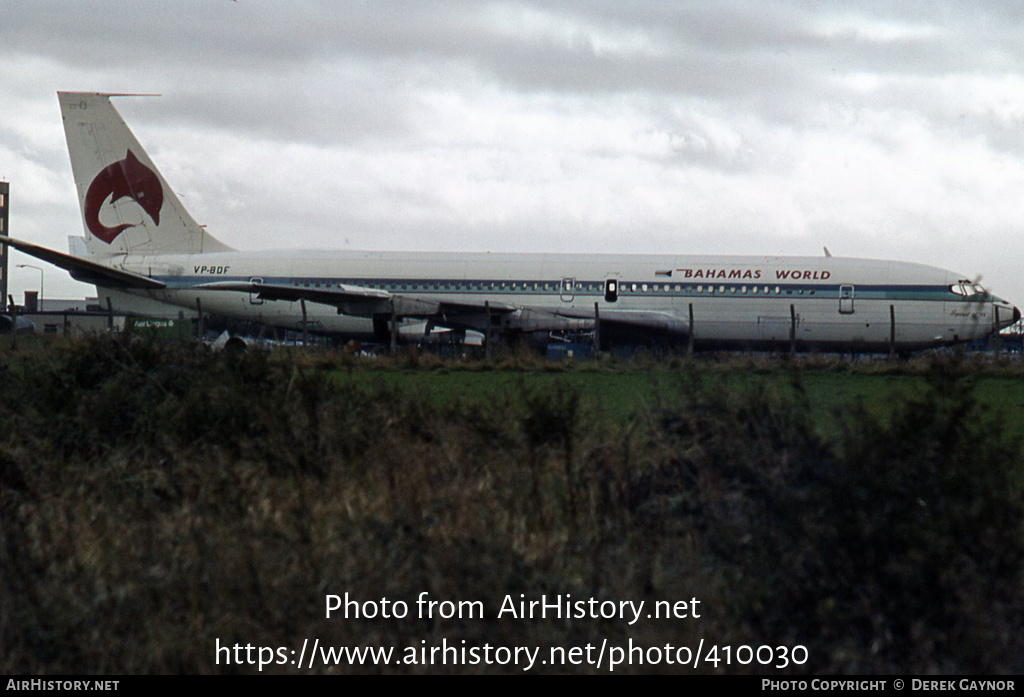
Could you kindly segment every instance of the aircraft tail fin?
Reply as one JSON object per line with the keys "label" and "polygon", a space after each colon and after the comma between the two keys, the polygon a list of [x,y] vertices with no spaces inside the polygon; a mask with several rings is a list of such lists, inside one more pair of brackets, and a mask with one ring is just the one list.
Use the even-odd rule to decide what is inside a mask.
{"label": "aircraft tail fin", "polygon": [[111,103],[109,94],[60,92],[58,94],[72,168],[85,230],[85,248],[91,256],[176,254],[227,251],[231,249],[208,234],[189,214]]}

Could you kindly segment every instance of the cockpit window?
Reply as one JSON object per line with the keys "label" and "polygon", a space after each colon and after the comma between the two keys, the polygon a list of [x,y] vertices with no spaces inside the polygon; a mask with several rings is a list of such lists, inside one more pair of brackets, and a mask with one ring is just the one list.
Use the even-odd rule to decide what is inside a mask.
{"label": "cockpit window", "polygon": [[955,294],[964,297],[968,297],[981,294],[982,295],[987,294],[986,289],[979,284],[966,280],[961,280],[956,283],[949,286],[949,290]]}

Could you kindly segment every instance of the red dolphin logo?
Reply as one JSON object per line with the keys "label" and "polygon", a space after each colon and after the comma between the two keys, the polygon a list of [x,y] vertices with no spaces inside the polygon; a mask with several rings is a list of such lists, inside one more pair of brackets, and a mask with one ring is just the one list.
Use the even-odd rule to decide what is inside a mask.
{"label": "red dolphin logo", "polygon": [[105,226],[99,219],[100,208],[109,197],[112,204],[125,197],[133,199],[151,218],[159,226],[159,215],[163,202],[163,191],[157,175],[128,150],[124,159],[113,163],[101,171],[91,183],[87,191],[85,201],[85,224],[95,237],[109,244],[125,229],[134,225],[123,224],[112,227]]}

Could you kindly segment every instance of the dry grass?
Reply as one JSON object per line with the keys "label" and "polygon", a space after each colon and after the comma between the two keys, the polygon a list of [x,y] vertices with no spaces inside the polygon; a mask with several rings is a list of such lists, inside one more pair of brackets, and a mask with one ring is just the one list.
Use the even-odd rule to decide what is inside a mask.
{"label": "dry grass", "polygon": [[[798,390],[779,393],[762,384],[724,389],[720,381],[680,383],[639,420],[617,425],[596,417],[578,391],[564,384],[543,392],[525,385],[484,405],[453,400],[443,408],[390,388],[335,383],[326,371],[365,369],[346,354],[215,355],[200,347],[98,339],[47,346],[0,361],[0,671],[32,674],[254,672],[256,667],[214,665],[214,643],[299,647],[306,637],[333,645],[415,645],[466,640],[468,645],[575,646],[632,640],[639,644],[804,644],[811,656],[803,671],[821,673],[1020,673],[1024,654],[1024,549],[1020,446],[978,409],[961,365],[922,369],[931,386],[883,424],[865,410],[853,410],[834,440],[819,436]],[[699,622],[499,621],[493,618],[505,593],[619,600],[702,600],[705,613]],[[437,600],[482,600],[489,614],[484,620],[324,620],[324,594],[412,601],[424,590]],[[445,369],[429,357],[390,359],[396,368]],[[422,667],[334,668],[340,672],[418,672]],[[491,369],[525,369],[515,358],[500,357]],[[759,369],[758,359],[739,359],[743,369]],[[715,370],[737,370],[732,358]]]}

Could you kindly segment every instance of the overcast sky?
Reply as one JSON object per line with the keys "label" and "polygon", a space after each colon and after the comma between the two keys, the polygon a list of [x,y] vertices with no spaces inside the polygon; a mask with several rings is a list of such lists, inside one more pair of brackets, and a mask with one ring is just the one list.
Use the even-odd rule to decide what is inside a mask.
{"label": "overcast sky", "polygon": [[[1024,301],[1024,7],[1016,0],[900,2],[628,1],[271,2],[260,0],[166,0],[159,2],[0,0],[0,178],[12,183],[11,235],[65,250],[67,234],[83,234],[56,96],[58,90],[160,93],[161,98],[121,98],[114,103],[195,218],[222,241],[241,249],[284,247],[410,250],[819,255],[827,245],[833,254],[916,261],[962,271],[1018,305]],[[46,296],[80,297],[93,290],[46,266]],[[39,288],[38,271],[11,268],[15,295]],[[12,263],[42,263],[12,252]]]}

